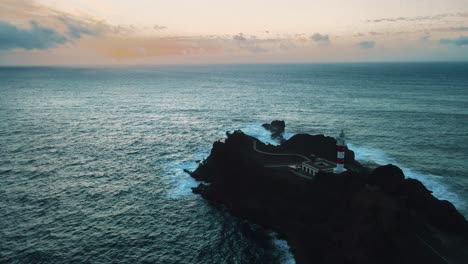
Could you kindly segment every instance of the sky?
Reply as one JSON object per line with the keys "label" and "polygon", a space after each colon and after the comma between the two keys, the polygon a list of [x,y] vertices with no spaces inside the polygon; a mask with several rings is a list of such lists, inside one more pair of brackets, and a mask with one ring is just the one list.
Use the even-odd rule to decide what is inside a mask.
{"label": "sky", "polygon": [[327,0],[239,0],[233,1],[215,0],[37,0],[0,0],[0,65],[109,65],[239,63],[271,63],[417,61],[468,61],[468,0],[351,0],[347,1]]}

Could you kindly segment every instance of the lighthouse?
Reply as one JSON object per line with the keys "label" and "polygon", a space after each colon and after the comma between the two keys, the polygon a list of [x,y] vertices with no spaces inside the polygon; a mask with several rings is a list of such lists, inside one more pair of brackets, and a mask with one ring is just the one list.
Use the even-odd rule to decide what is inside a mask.
{"label": "lighthouse", "polygon": [[345,151],[346,149],[345,135],[343,131],[343,129],[338,137],[336,138],[337,144],[337,159],[336,164],[335,173],[340,173],[344,171],[345,171],[344,166]]}

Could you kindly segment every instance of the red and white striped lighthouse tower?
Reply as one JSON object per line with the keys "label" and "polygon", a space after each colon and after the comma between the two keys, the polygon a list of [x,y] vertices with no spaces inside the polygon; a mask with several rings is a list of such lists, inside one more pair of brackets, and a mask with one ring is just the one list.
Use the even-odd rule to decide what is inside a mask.
{"label": "red and white striped lighthouse tower", "polygon": [[338,138],[336,138],[337,144],[337,160],[336,164],[335,173],[341,173],[341,172],[345,171],[344,164],[345,152],[346,148],[345,135],[343,131],[344,130],[342,130]]}

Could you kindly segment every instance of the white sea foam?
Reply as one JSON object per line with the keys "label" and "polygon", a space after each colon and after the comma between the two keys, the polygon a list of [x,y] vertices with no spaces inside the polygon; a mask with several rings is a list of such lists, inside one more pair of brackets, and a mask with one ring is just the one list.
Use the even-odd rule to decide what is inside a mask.
{"label": "white sea foam", "polygon": [[197,186],[201,183],[195,180],[183,170],[185,169],[190,171],[194,171],[198,166],[198,161],[205,159],[209,155],[209,151],[201,152],[194,155],[192,160],[180,163],[174,164],[170,171],[169,175],[171,175],[171,181],[172,189],[168,194],[169,198],[175,199],[183,197],[183,196],[192,195],[192,188]]}
{"label": "white sea foam", "polygon": [[[252,124],[242,129],[243,132],[258,139],[264,143],[267,144],[275,145],[279,145],[279,142],[276,140],[271,138],[271,132],[267,130],[260,124]],[[295,134],[288,132],[283,133],[283,138],[287,140],[288,139],[294,135]]]}
{"label": "white sea foam", "polygon": [[280,239],[276,233],[272,232],[270,235],[272,239],[272,242],[274,246],[276,251],[275,254],[278,258],[281,264],[294,264],[296,263],[294,257],[286,240],[284,240]]}
{"label": "white sea foam", "polygon": [[[173,164],[170,170],[169,175],[171,175],[171,184],[173,187],[168,195],[171,198],[176,199],[188,195],[192,195],[192,188],[198,186],[199,182],[195,180],[186,173],[185,174],[184,169],[191,171],[194,171],[198,166],[197,161],[202,160],[208,157],[210,149],[208,149],[205,151],[194,154],[192,159],[189,161],[177,163]],[[257,138],[266,144],[277,145],[279,144],[279,142],[271,138],[271,133],[260,125],[262,124],[253,124],[242,129],[243,132],[249,135]],[[295,135],[289,132],[285,132],[283,136],[286,140]]]}
{"label": "white sea foam", "polygon": [[376,163],[381,165],[390,163],[394,164],[396,162],[386,154],[383,150],[375,148],[358,146],[348,143],[348,147],[355,152],[355,159],[359,161]]}
{"label": "white sea foam", "polygon": [[437,175],[422,173],[409,168],[404,164],[399,163],[393,158],[389,156],[382,150],[377,148],[357,146],[352,144],[348,144],[349,148],[355,152],[355,157],[357,161],[374,163],[379,165],[392,164],[401,168],[407,178],[412,178],[421,181],[426,187],[428,189],[433,192],[433,195],[439,199],[447,200],[454,204],[459,210],[465,211],[467,207],[466,203],[450,186],[450,178],[444,177]]}
{"label": "white sea foam", "polygon": [[[200,152],[193,155],[193,159],[185,162],[180,162],[173,164],[170,169],[169,174],[171,178],[171,182],[172,188],[168,194],[169,198],[175,199],[183,197],[183,196],[192,195],[192,188],[198,186],[199,182],[198,182],[188,175],[184,170],[194,171],[198,166],[197,161],[202,160],[208,157],[210,149],[205,150],[207,151]],[[243,132],[249,135],[257,138],[266,144],[277,145],[279,144],[279,142],[271,138],[271,133],[259,124],[253,124],[242,129]],[[285,133],[284,136],[285,139],[290,138],[293,134],[289,133]]]}

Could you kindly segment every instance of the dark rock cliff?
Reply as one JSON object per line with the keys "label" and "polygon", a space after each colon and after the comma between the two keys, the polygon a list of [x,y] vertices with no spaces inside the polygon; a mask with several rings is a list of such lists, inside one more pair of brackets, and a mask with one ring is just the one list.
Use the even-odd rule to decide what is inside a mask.
{"label": "dark rock cliff", "polygon": [[265,168],[263,157],[253,150],[253,141],[257,142],[257,149],[277,153],[300,153],[304,155],[314,154],[332,161],[336,159],[335,142],[333,138],[322,136],[296,135],[279,146],[267,146],[256,139],[238,131],[229,135],[225,142],[215,142],[210,155],[192,174],[195,179],[209,182],[209,185],[201,184],[192,190],[210,201],[224,205],[233,215],[243,218],[279,233],[288,241],[298,263],[448,263],[468,263],[468,223],[450,202],[437,200],[419,181],[406,178],[398,167],[391,165],[382,166],[370,171],[354,161],[354,152],[347,150],[346,166],[349,171],[339,174],[319,173],[312,181],[297,176],[285,169]]}

